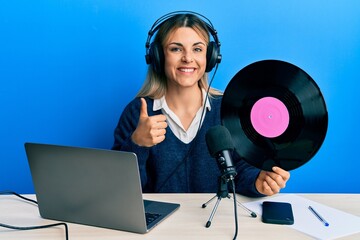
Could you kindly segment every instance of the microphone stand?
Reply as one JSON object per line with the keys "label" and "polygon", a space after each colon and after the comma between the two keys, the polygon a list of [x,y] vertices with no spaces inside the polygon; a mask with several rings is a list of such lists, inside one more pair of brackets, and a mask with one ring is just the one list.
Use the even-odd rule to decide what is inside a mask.
{"label": "microphone stand", "polygon": [[[218,190],[215,196],[213,197],[208,201],[202,205],[202,208],[206,208],[209,203],[211,203],[217,196],[217,200],[209,218],[209,219],[206,224],[206,228],[209,228],[211,224],[213,218],[217,210],[218,206],[220,202],[223,198],[227,198],[231,199],[231,197],[228,190],[228,183],[229,179],[227,179],[223,176],[219,176],[218,181],[219,182],[218,186]],[[239,202],[234,198],[234,207],[236,208],[236,204],[241,207],[251,215],[251,217],[255,218],[257,217],[256,213],[247,208],[242,204]],[[233,177],[231,177],[230,181],[233,181]],[[233,187],[234,193],[235,195],[235,187]],[[235,208],[235,211],[236,213],[236,209]]]}
{"label": "microphone stand", "polygon": [[224,198],[230,198],[230,196],[228,190],[227,180],[221,176],[218,179],[219,184],[218,185],[218,190],[215,196],[202,205],[202,208],[206,208],[209,203],[211,203],[217,196],[217,200],[209,218],[209,219],[206,224],[206,227],[209,228],[211,224],[213,218],[217,210],[219,204],[223,197]]}

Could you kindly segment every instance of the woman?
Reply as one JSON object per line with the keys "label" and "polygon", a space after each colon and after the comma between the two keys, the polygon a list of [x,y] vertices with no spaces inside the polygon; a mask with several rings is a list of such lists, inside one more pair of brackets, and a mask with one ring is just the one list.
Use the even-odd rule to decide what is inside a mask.
{"label": "woman", "polygon": [[[222,97],[220,91],[211,88],[207,99],[206,92],[208,87],[207,76],[209,69],[209,52],[213,50],[213,41],[210,45],[210,25],[204,22],[198,15],[190,13],[169,15],[157,28],[157,33],[149,48],[148,63],[151,63],[145,83],[135,99],[128,104],[121,116],[115,131],[115,140],[113,149],[118,150],[135,152],[137,154],[143,192],[174,192],[178,193],[199,192],[216,192],[218,187],[218,178],[220,172],[215,159],[209,155],[205,139],[205,134],[210,127],[221,124],[220,109]],[[248,196],[255,196],[272,195],[279,192],[285,185],[290,176],[289,172],[283,170],[277,167],[271,172],[261,171],[249,165],[236,155],[233,159],[237,174],[235,179],[236,187],[236,192]]]}

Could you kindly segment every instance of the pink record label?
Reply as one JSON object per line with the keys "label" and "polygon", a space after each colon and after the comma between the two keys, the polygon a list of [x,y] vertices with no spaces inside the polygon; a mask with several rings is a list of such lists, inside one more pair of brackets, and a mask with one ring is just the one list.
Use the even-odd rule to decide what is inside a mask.
{"label": "pink record label", "polygon": [[276,98],[272,97],[265,97],[258,100],[252,107],[250,116],[252,125],[257,132],[261,135],[265,137],[272,138],[277,137],[284,133],[287,128],[289,124],[289,113],[284,103]]}

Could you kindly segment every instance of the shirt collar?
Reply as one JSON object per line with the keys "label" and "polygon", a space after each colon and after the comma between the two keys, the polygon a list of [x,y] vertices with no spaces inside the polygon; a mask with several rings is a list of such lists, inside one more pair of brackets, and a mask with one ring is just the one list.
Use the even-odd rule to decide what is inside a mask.
{"label": "shirt collar", "polygon": [[[164,96],[158,99],[154,99],[153,107],[153,111],[158,111],[156,110],[164,109],[168,108],[165,97],[165,94]],[[203,102],[203,106],[204,104],[205,98],[206,100],[206,105],[207,110],[211,111],[211,107],[210,102],[208,97],[207,99],[206,96],[207,94],[205,90],[203,89],[202,88]]]}

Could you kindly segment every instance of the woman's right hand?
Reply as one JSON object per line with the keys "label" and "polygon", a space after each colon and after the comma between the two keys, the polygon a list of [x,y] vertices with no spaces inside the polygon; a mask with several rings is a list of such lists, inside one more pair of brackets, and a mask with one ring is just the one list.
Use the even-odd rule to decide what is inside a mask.
{"label": "woman's right hand", "polygon": [[162,114],[157,115],[153,116],[148,116],[146,99],[141,98],[141,104],[140,115],[138,125],[131,137],[132,141],[136,144],[140,146],[147,147],[151,147],[161,142],[165,139],[166,128],[167,128],[166,116]]}

